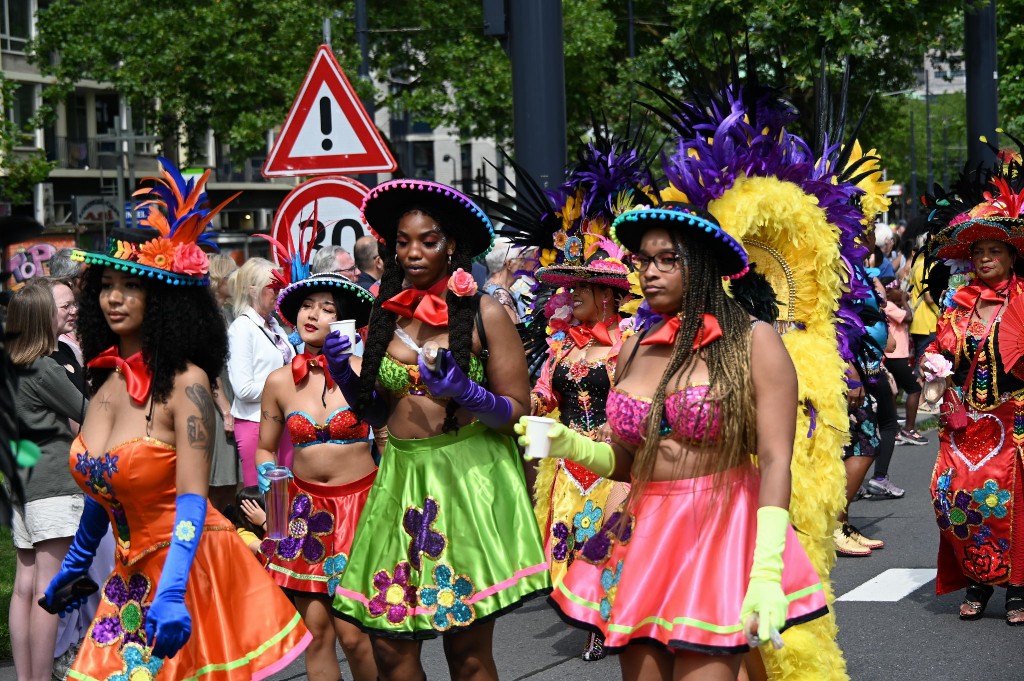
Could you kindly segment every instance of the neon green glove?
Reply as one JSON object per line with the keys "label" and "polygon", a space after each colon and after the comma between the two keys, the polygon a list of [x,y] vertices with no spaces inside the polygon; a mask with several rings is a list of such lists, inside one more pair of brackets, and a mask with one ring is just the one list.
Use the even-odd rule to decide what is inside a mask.
{"label": "neon green glove", "polygon": [[778,507],[766,506],[758,509],[756,540],[752,566],[746,594],[741,606],[740,621],[747,630],[750,616],[757,614],[759,622],[757,636],[762,644],[768,641],[772,631],[780,631],[785,625],[788,609],[788,601],[781,587],[782,559],[789,523],[789,511]]}
{"label": "neon green glove", "polygon": [[[601,477],[609,477],[615,469],[615,456],[610,443],[596,442],[576,432],[560,423],[555,423],[547,433],[550,443],[549,456],[567,459],[583,466]],[[513,427],[518,436],[519,445],[525,448],[530,444],[526,434],[525,415]]]}

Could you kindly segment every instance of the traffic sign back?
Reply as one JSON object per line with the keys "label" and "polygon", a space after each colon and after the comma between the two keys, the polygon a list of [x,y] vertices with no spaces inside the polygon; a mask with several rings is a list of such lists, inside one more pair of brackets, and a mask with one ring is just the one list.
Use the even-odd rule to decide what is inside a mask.
{"label": "traffic sign back", "polygon": [[390,172],[397,168],[395,161],[329,47],[323,44],[318,51],[262,170],[266,177],[330,174]]}

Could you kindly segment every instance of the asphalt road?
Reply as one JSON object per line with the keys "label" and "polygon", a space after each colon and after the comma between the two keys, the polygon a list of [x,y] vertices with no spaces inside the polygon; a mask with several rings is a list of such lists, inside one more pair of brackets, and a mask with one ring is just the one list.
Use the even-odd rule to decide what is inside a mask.
{"label": "asphalt road", "polygon": [[[957,617],[960,594],[935,597],[933,580],[938,536],[927,488],[937,448],[935,431],[930,431],[928,446],[897,446],[890,470],[891,479],[908,491],[900,500],[861,500],[854,505],[851,515],[854,523],[869,536],[886,540],[888,546],[864,558],[840,558],[832,576],[836,594],[842,599],[835,604],[840,630],[840,646],[844,651],[852,680],[931,681],[935,679],[1023,681],[1024,677],[1024,628],[1010,628],[1004,623],[1003,591],[996,592],[982,621],[960,622]],[[501,679],[530,679],[534,681],[613,681],[621,678],[615,657],[591,664],[578,658],[586,635],[565,626],[542,600],[536,600],[497,621],[494,648]],[[878,598],[901,596],[895,577],[916,577],[921,586],[902,589],[908,593],[894,601],[846,601],[841,598],[872,579],[889,580],[876,590]],[[422,657],[428,679],[437,681],[449,678],[440,640],[425,642]],[[274,681],[291,681],[305,678],[302,659],[270,678]],[[0,681],[15,680],[14,669],[9,663],[0,667]],[[347,665],[338,649],[345,678],[350,678]]]}

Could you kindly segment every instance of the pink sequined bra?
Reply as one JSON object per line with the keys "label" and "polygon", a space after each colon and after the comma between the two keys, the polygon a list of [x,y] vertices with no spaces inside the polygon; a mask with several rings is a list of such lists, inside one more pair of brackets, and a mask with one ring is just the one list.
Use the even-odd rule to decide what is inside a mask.
{"label": "pink sequined bra", "polygon": [[[718,438],[720,426],[720,403],[716,400],[707,398],[708,385],[693,385],[667,396],[659,437],[668,437],[692,445],[713,444]],[[613,387],[607,399],[608,424],[619,439],[629,444],[638,445],[643,441],[645,423],[651,407],[651,399],[632,396]]]}

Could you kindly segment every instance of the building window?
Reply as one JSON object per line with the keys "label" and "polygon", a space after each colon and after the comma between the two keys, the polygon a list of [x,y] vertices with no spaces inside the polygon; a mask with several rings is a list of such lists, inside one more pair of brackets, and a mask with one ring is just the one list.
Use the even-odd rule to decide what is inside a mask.
{"label": "building window", "polygon": [[35,104],[36,86],[29,84],[16,84],[12,96],[11,106],[7,113],[9,119],[18,127],[19,135],[16,145],[24,147],[35,147],[35,142],[34,130],[32,126],[32,118],[35,112]]}
{"label": "building window", "polygon": [[413,167],[413,177],[425,180],[433,180],[435,176],[434,153],[434,145],[432,141],[417,141],[412,143]]}
{"label": "building window", "polygon": [[30,36],[32,12],[32,0],[0,0],[2,4],[2,15],[0,15],[0,50],[16,52],[24,52],[25,44]]}

